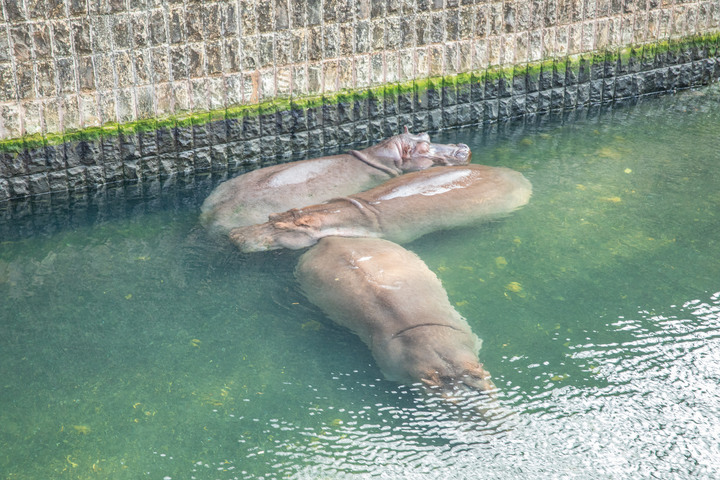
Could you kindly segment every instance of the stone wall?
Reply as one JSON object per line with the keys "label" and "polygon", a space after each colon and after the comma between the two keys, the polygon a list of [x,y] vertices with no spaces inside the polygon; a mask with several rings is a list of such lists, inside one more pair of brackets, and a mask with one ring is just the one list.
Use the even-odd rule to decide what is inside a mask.
{"label": "stone wall", "polygon": [[432,130],[609,102],[626,97],[711,83],[719,77],[720,0],[698,1],[660,0],[243,0],[0,0],[0,199],[86,188],[90,186],[207,170],[224,171],[258,164],[262,159],[363,142],[399,132],[403,124],[418,130]]}

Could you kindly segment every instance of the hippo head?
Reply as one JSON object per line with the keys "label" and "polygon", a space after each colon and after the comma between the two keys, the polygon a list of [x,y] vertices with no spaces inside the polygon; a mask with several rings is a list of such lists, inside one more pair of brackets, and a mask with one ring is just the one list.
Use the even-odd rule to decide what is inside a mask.
{"label": "hippo head", "polygon": [[285,212],[269,215],[269,221],[262,224],[254,225],[232,229],[229,234],[230,240],[244,253],[273,250],[283,248],[294,250],[305,248],[314,245],[324,236],[333,235],[357,237],[370,237],[377,236],[377,233],[368,230],[359,225],[342,225],[337,227],[324,225],[325,205],[309,206],[312,211],[312,215],[302,209],[292,209]]}
{"label": "hippo head", "polygon": [[300,210],[294,209],[280,214],[272,214],[269,221],[265,223],[232,229],[229,234],[230,239],[241,251],[246,253],[273,250],[283,248],[294,249],[301,249],[315,244],[318,240],[314,234],[316,230],[312,217],[301,216]]}
{"label": "hippo head", "polygon": [[427,323],[419,325],[394,335],[379,348],[373,348],[373,352],[384,373],[389,379],[404,382],[422,382],[426,389],[450,397],[457,391],[492,392],[495,388],[489,374],[477,360],[477,353],[482,342],[473,333],[447,325]]}
{"label": "hippo head", "polygon": [[404,133],[389,138],[374,146],[360,152],[354,151],[352,153],[367,163],[375,166],[379,163],[398,174],[408,172],[421,170],[439,165],[446,166],[465,165],[469,163],[471,158],[470,148],[464,144],[441,144],[431,143],[428,133],[416,134],[411,134],[406,126]]}

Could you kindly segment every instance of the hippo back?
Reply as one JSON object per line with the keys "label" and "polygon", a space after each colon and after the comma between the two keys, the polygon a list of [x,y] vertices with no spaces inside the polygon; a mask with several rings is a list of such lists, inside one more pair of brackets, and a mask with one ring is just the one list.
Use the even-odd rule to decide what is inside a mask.
{"label": "hippo back", "polygon": [[463,317],[453,308],[438,278],[417,255],[396,244],[382,239],[326,237],[300,258],[295,274],[307,298],[325,312],[331,319],[355,332],[370,348],[379,366],[388,379],[406,383],[428,381],[433,378],[456,379],[482,371],[476,358],[481,343]]}
{"label": "hippo back", "polygon": [[383,237],[401,243],[408,242],[433,231],[470,225],[498,218],[507,215],[528,202],[532,192],[532,185],[521,173],[507,168],[481,165],[468,165],[455,167],[438,167],[392,179],[373,189],[352,196],[377,211]]}

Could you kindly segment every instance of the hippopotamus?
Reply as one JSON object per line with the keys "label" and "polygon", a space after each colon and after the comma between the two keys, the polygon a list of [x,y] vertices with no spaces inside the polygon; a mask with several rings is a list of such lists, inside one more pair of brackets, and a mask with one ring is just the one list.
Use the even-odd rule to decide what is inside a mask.
{"label": "hippopotamus", "polygon": [[407,172],[422,170],[437,165],[464,165],[469,163],[471,156],[470,148],[464,144],[432,144],[427,133],[412,135],[405,127],[405,133],[388,138],[378,144],[362,150],[352,150],[345,154],[323,157],[267,167],[249,172],[222,183],[207,197],[201,208],[201,222],[210,232],[223,235],[233,228],[266,222],[270,213],[282,212],[291,208],[318,203],[340,196],[350,195],[373,187],[389,179]]}
{"label": "hippopotamus", "polygon": [[433,231],[475,224],[497,218],[509,213],[528,202],[532,191],[531,183],[520,173],[507,168],[478,165],[437,167],[396,177],[373,189],[319,204],[271,215],[269,221],[261,224],[233,229],[229,235],[232,242],[244,253],[284,248],[299,249],[311,246],[321,238],[331,236],[385,238],[401,244],[411,241]]}
{"label": "hippopotamus", "polygon": [[326,237],[302,255],[295,270],[295,275],[306,297],[336,323],[346,327],[359,336],[370,349],[377,363],[387,379],[406,384],[422,382],[426,387],[448,393],[461,386],[480,391],[488,391],[494,388],[489,375],[478,360],[481,341],[472,331],[466,320],[453,308],[439,279],[416,254],[390,241],[374,238]]}

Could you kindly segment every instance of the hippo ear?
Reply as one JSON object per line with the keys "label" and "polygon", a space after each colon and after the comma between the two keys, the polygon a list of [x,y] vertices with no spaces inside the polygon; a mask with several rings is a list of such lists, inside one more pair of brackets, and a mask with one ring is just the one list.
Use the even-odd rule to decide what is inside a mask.
{"label": "hippo ear", "polygon": [[428,377],[419,379],[429,388],[439,388],[442,384],[437,372],[428,372],[429,373],[424,376]]}
{"label": "hippo ear", "polygon": [[464,366],[465,374],[474,377],[479,378],[483,380],[490,377],[489,372],[484,369],[482,363],[470,362],[465,362],[463,366]]}
{"label": "hippo ear", "polygon": [[274,228],[280,230],[289,230],[293,229],[294,225],[292,223],[288,222],[275,222],[273,225]]}
{"label": "hippo ear", "polygon": [[404,132],[402,133],[406,134],[409,134],[409,129],[407,125],[404,126]]}
{"label": "hippo ear", "polygon": [[314,216],[305,215],[294,220],[294,224],[297,226],[303,227],[316,228],[320,226],[321,222]]}

